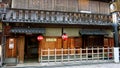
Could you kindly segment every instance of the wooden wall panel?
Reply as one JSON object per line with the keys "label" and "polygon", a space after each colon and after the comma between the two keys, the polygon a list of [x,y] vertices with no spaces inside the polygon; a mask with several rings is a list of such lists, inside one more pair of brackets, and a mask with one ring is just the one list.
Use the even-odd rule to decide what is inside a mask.
{"label": "wooden wall panel", "polygon": [[90,1],[90,11],[93,13],[99,13],[99,2],[97,1]]}
{"label": "wooden wall panel", "polygon": [[10,32],[11,26],[5,26],[4,29],[4,33],[5,35],[9,35],[10,34],[9,30]]}
{"label": "wooden wall panel", "polygon": [[109,10],[110,12],[109,8],[109,4],[108,3],[100,2],[99,5],[100,3],[99,13],[104,14],[109,14],[110,13]]}
{"label": "wooden wall panel", "polygon": [[52,3],[52,0],[44,0],[44,9],[47,10],[52,10],[52,5],[53,7]]}
{"label": "wooden wall panel", "polygon": [[[48,37],[43,40],[42,41],[40,46],[39,44],[39,49],[45,50],[52,49],[54,50],[56,48],[57,49],[61,49],[61,39],[59,38]],[[46,55],[48,55],[48,53],[49,52],[45,51],[41,54]],[[51,39],[56,39],[56,41],[50,41],[50,39],[53,40]],[[54,51],[53,51],[51,52],[50,53],[50,54],[54,54]],[[49,39],[49,41],[46,40]],[[56,52],[59,53],[61,52]],[[39,53],[40,53],[40,52],[39,51]]]}
{"label": "wooden wall panel", "polygon": [[[48,47],[46,47],[45,43],[47,42],[45,40],[47,39],[43,39],[42,42],[41,49],[44,50],[48,49]],[[47,55],[49,53],[45,52],[42,52],[43,55]]]}
{"label": "wooden wall panel", "polygon": [[[55,47],[57,48],[55,49],[62,49],[62,38],[57,38],[57,42]],[[60,54],[61,54],[61,51],[58,51],[55,53]]]}
{"label": "wooden wall panel", "polygon": [[[108,40],[108,38],[104,38],[104,48],[107,48],[109,43]],[[107,52],[107,49],[105,49],[105,52]]]}
{"label": "wooden wall panel", "polygon": [[[53,50],[55,49],[56,42],[46,42],[45,46],[47,46],[45,47]],[[54,51],[50,51],[50,54],[54,54]]]}
{"label": "wooden wall panel", "polygon": [[75,10],[75,12],[84,11],[91,11],[92,13],[96,13],[109,14],[109,3],[102,2],[90,0],[12,0],[12,8],[16,8],[29,9],[45,10],[62,11],[68,11],[72,12],[70,11],[74,12]]}
{"label": "wooden wall panel", "polygon": [[[76,49],[78,49],[82,48],[82,38],[80,37],[79,37],[75,38],[74,42],[75,41],[74,45]],[[80,53],[80,50],[77,50],[76,53]]]}
{"label": "wooden wall panel", "polygon": [[34,0],[29,0],[29,9],[33,9],[34,6],[32,1]]}
{"label": "wooden wall panel", "polygon": [[[109,38],[109,44],[110,46],[108,47],[114,47],[114,38]],[[119,46],[120,46],[120,45],[119,44]]]}
{"label": "wooden wall panel", "polygon": [[114,39],[112,38],[104,38],[104,47],[113,47],[114,45]]}
{"label": "wooden wall panel", "polygon": [[67,6],[68,11],[72,12],[70,11],[78,11],[78,0],[68,0],[68,5],[67,3],[68,7]]}
{"label": "wooden wall panel", "polygon": [[65,4],[64,6],[65,1],[64,3],[65,0],[55,0],[55,10],[62,11],[64,10]]}
{"label": "wooden wall panel", "polygon": [[33,0],[33,8],[36,9],[40,9],[40,0]]}
{"label": "wooden wall panel", "polygon": [[29,0],[24,0],[24,8],[29,8]]}
{"label": "wooden wall panel", "polygon": [[104,38],[104,47],[108,47],[108,39],[106,38]]}
{"label": "wooden wall panel", "polygon": [[[10,58],[15,57],[13,58],[17,57],[17,52],[16,47],[17,49],[16,42],[16,38],[7,38],[6,43],[6,48],[5,46],[6,50],[6,58]],[[13,39],[14,46],[11,50],[10,46],[10,39]]]}
{"label": "wooden wall panel", "polygon": [[82,46],[82,38],[80,37],[76,37],[75,40],[75,47],[77,48],[81,48]]}
{"label": "wooden wall panel", "polygon": [[110,12],[109,4],[108,3],[104,3],[104,10],[105,8],[104,14],[109,14]]}
{"label": "wooden wall panel", "polygon": [[[70,39],[66,39],[68,40],[63,40],[63,46],[62,44],[63,48],[64,49],[68,49],[68,41],[70,41]],[[69,52],[66,50],[64,50],[63,53],[66,54]]]}
{"label": "wooden wall panel", "polygon": [[105,13],[105,7],[104,2],[100,2],[100,13],[103,14]]}
{"label": "wooden wall panel", "polygon": [[[38,52],[40,55],[40,49],[45,50],[51,49],[55,49],[56,47],[56,51],[58,49],[63,49],[61,48],[65,49],[69,49],[67,48],[74,49],[75,47],[75,39],[73,38],[68,38],[68,39],[64,41],[65,40],[61,40],[63,39],[58,37],[57,39],[56,37],[56,41],[46,41],[47,38],[50,38],[48,37],[46,38],[45,39],[41,41],[41,45],[39,45],[39,52]],[[41,53],[44,55],[48,55],[48,54],[47,50],[45,53],[45,51]],[[64,52],[64,54],[68,54],[68,50],[64,50],[63,54]],[[73,54],[74,52],[74,50],[71,50],[69,53]],[[61,51],[57,51],[56,53],[59,54],[61,54]],[[52,51],[54,52],[50,52],[50,54],[53,54],[56,52]],[[81,40],[79,40],[80,42],[81,43]],[[81,45],[82,45],[83,44],[81,44]]]}
{"label": "wooden wall panel", "polygon": [[17,2],[16,4],[17,0],[12,0],[12,4],[11,7],[13,8],[17,7]]}
{"label": "wooden wall panel", "polygon": [[23,9],[25,9],[26,6],[24,5],[28,3],[25,3],[25,0],[19,0],[22,2],[19,3],[19,7]]}
{"label": "wooden wall panel", "polygon": [[84,11],[89,11],[90,9],[90,5],[89,7],[90,1],[88,0],[78,0],[79,6],[79,11],[83,10]]}
{"label": "wooden wall panel", "polygon": [[[68,48],[73,49],[75,48],[75,43],[74,38],[70,38],[69,40],[70,40],[68,43]],[[76,52],[74,50],[70,50],[70,54],[74,54]]]}
{"label": "wooden wall panel", "polygon": [[24,61],[24,52],[25,40],[24,36],[22,36],[18,38],[17,41],[18,45],[17,43],[18,49],[17,47],[18,51],[18,55],[19,63],[23,63]]}

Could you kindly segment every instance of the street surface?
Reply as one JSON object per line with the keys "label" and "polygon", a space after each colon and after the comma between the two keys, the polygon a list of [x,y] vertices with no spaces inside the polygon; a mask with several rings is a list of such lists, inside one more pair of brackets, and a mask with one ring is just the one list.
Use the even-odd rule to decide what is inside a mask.
{"label": "street surface", "polygon": [[21,67],[7,66],[1,67],[4,68],[120,68],[120,63],[104,63],[100,64],[91,64],[79,65],[80,64],[72,65],[68,65],[54,66],[28,66],[22,67],[21,65]]}

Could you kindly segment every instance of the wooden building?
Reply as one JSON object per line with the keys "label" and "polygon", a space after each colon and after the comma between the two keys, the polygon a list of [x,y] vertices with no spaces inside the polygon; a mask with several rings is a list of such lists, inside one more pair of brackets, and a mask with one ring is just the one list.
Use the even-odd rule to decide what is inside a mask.
{"label": "wooden building", "polygon": [[[23,63],[32,58],[36,59],[36,61],[41,62],[39,61],[41,54],[41,49],[45,50],[46,49],[62,49],[60,48],[66,49],[71,48],[69,49],[74,49],[84,48],[89,47],[87,48],[96,47],[111,47],[114,45],[113,42],[113,30],[111,17],[109,7],[110,0],[9,0],[9,3],[10,7],[8,8],[6,13],[3,18],[2,23],[3,21],[4,39],[6,44],[4,48],[5,48],[5,59],[13,58],[17,58],[19,63]],[[68,36],[67,40],[62,40],[62,36],[65,32]],[[40,41],[37,40],[37,37],[41,35],[44,38]],[[47,55],[47,51],[42,54]],[[53,55],[54,52],[49,53]],[[58,55],[61,52],[57,52]],[[67,53],[67,50],[66,52],[63,53]],[[69,52],[72,53],[72,52],[73,51]],[[80,51],[76,52],[79,53],[79,52]]]}

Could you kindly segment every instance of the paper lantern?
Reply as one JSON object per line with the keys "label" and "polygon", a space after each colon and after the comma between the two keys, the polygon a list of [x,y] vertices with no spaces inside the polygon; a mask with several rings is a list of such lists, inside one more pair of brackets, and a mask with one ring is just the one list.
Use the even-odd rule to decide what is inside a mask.
{"label": "paper lantern", "polygon": [[42,37],[41,35],[37,37],[38,42],[39,41],[43,40],[43,35]]}
{"label": "paper lantern", "polygon": [[65,32],[62,36],[62,38],[63,40],[67,40],[68,37],[66,33]]}

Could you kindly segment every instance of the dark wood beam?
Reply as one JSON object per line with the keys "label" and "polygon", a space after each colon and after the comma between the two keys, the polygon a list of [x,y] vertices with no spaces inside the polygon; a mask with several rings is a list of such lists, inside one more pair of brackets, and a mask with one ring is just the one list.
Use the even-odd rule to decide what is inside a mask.
{"label": "dark wood beam", "polygon": [[111,0],[89,0],[92,1],[96,1],[105,2],[109,3],[113,1]]}

